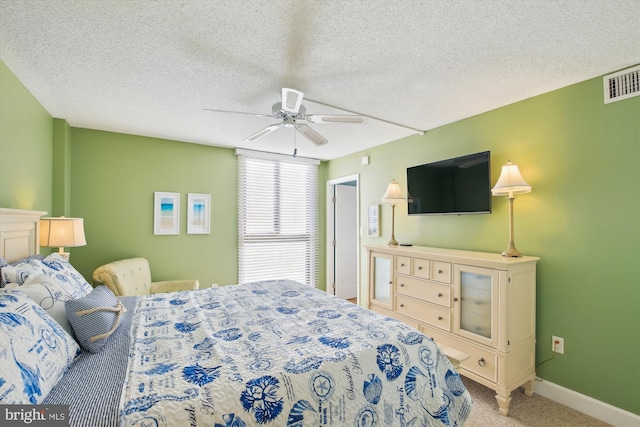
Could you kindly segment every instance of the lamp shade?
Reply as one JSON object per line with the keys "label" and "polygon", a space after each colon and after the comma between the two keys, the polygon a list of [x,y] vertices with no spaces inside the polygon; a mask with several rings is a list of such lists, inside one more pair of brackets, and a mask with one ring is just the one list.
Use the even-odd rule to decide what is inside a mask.
{"label": "lamp shade", "polygon": [[497,182],[491,191],[494,196],[506,196],[513,197],[514,194],[522,194],[531,192],[531,187],[522,177],[517,165],[512,164],[509,160],[507,164],[502,166],[501,174]]}
{"label": "lamp shade", "polygon": [[388,185],[386,191],[382,197],[382,201],[388,203],[395,204],[400,203],[406,201],[401,191],[400,186],[394,179]]}
{"label": "lamp shade", "polygon": [[83,220],[82,218],[72,218],[61,217],[57,218],[42,218],[40,221],[40,246],[47,247],[75,247],[87,245],[85,238]]}

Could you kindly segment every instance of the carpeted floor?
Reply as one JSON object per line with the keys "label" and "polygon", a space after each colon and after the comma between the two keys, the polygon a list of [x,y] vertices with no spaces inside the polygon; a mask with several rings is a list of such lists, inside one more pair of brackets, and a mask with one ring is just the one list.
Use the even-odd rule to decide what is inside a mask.
{"label": "carpeted floor", "polygon": [[462,376],[464,383],[473,398],[474,406],[465,427],[589,427],[606,427],[608,424],[536,394],[534,389],[534,396],[528,398],[521,389],[514,390],[511,395],[512,399],[509,408],[509,417],[499,415],[494,391]]}

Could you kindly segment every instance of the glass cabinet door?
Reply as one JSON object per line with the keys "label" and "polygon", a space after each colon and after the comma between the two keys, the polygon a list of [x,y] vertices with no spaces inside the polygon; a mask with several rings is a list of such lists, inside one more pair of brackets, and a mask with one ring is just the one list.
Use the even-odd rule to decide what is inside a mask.
{"label": "glass cabinet door", "polygon": [[456,265],[454,295],[455,312],[454,321],[455,327],[458,334],[482,343],[495,346],[497,342],[497,295],[499,275],[495,270],[466,266]]}
{"label": "glass cabinet door", "polygon": [[392,264],[393,256],[389,254],[375,253],[371,253],[370,272],[370,286],[371,302],[378,305],[391,309],[392,305]]}

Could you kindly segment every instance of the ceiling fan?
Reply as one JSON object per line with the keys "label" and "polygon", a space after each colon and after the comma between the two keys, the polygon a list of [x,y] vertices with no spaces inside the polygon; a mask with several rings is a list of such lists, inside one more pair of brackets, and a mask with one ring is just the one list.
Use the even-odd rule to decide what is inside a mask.
{"label": "ceiling fan", "polygon": [[282,127],[292,127],[316,145],[320,146],[326,144],[328,140],[305,123],[344,123],[361,124],[367,122],[367,117],[359,115],[332,115],[306,114],[306,110],[302,103],[304,96],[303,92],[288,88],[282,88],[282,101],[275,103],[272,107],[272,114],[260,114],[232,111],[212,109],[207,108],[208,111],[228,113],[247,114],[260,117],[269,117],[283,120],[279,123],[273,124],[244,139],[245,142],[254,142]]}

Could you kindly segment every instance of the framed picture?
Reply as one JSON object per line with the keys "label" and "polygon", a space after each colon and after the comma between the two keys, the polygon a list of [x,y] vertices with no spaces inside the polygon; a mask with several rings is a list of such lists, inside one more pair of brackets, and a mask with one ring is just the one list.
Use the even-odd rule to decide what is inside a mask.
{"label": "framed picture", "polygon": [[367,228],[369,237],[380,237],[380,221],[379,214],[380,204],[368,205],[368,219]]}
{"label": "framed picture", "polygon": [[175,235],[179,234],[180,214],[180,193],[160,192],[154,192],[154,235]]}
{"label": "framed picture", "polygon": [[210,204],[211,196],[208,194],[201,194],[189,193],[188,196],[187,221],[187,234],[210,234],[210,219],[211,215],[210,210]]}

